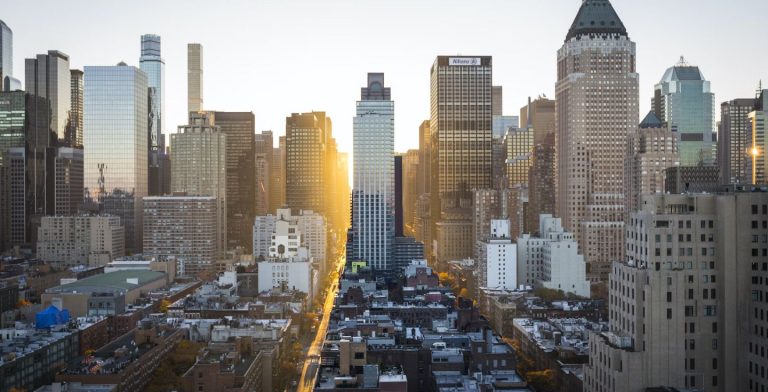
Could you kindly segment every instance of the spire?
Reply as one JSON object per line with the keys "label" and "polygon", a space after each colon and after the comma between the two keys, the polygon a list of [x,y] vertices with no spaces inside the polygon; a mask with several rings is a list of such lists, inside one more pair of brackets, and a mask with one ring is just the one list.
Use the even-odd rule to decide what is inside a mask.
{"label": "spire", "polygon": [[566,37],[566,41],[584,35],[609,35],[614,34],[627,37],[628,35],[625,27],[611,4],[609,0],[583,0],[582,4]]}
{"label": "spire", "polygon": [[657,115],[651,110],[642,121],[639,125],[639,127],[644,129],[649,128],[659,128],[663,126],[663,124]]}

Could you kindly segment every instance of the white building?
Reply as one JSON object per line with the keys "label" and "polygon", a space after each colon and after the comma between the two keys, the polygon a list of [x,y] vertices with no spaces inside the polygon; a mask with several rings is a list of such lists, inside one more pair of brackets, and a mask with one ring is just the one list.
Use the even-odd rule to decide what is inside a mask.
{"label": "white building", "polygon": [[61,263],[68,265],[88,264],[92,266],[98,266],[103,265],[115,258],[123,256],[125,252],[125,232],[119,217],[108,215],[92,216],[85,215],[81,216],[46,216],[41,219],[41,225],[38,229],[37,257],[44,261]]}
{"label": "white building", "polygon": [[[308,210],[302,210],[299,215],[292,215],[290,209],[278,209],[275,215],[259,216],[255,217],[253,229],[253,256],[256,261],[276,255],[271,253],[271,248],[275,247],[274,252],[276,253],[278,243],[283,243],[287,248],[306,247],[316,263],[323,265],[326,260],[327,236],[327,225],[324,217],[318,213]],[[298,243],[288,247],[290,241]],[[299,238],[290,239],[289,236],[298,236]],[[286,223],[278,225],[280,221]],[[290,234],[290,230],[295,231]]]}
{"label": "white building", "polygon": [[[288,289],[301,291],[307,293],[310,303],[316,294],[317,284],[317,273],[313,266],[313,262],[306,248],[298,247],[293,255],[289,257],[270,257],[265,261],[257,262],[258,270],[258,287],[259,291],[268,290],[275,287],[280,287],[284,285]],[[276,246],[282,247],[286,246],[281,243]]]}
{"label": "white building", "polygon": [[555,218],[548,214],[541,214],[539,220],[540,233],[538,237],[532,237],[526,233],[517,240],[518,269],[517,273],[521,277],[520,284],[534,285],[586,297],[590,297],[590,284],[586,277],[586,266],[583,255],[578,253],[578,243],[574,238],[573,234],[564,230],[560,218]]}
{"label": "white building", "polygon": [[510,233],[509,220],[491,220],[490,224],[491,230],[488,238],[478,243],[479,253],[478,264],[479,286],[494,288],[515,289],[517,285],[517,245],[513,243]]}

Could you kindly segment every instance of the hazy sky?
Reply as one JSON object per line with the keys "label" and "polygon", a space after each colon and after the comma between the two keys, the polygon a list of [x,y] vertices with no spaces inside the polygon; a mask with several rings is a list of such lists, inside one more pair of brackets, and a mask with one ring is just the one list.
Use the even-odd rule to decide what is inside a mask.
{"label": "hazy sky", "polygon": [[[341,150],[352,150],[352,118],[367,72],[384,72],[386,84],[391,87],[396,110],[396,150],[401,151],[418,146],[418,125],[429,116],[429,71],[436,55],[493,55],[493,83],[504,87],[504,114],[517,114],[528,96],[553,96],[556,72],[556,54],[582,1],[578,0],[259,0],[244,1],[137,0],[125,1],[1,0],[0,16],[14,31],[14,74],[23,81],[23,59],[53,48],[69,54],[73,69],[89,65],[112,65],[122,61],[138,66],[141,33],[154,33],[162,36],[162,49],[166,64],[166,133],[176,132],[176,126],[186,123],[186,43],[197,42],[204,44],[204,105],[206,109],[255,112],[257,132],[269,129],[284,135],[285,117],[291,113],[324,110],[330,114]],[[768,80],[768,53],[765,46],[768,0],[613,0],[614,5],[638,48],[638,68],[641,78],[641,114],[648,110],[654,84],[683,54],[691,64],[698,65],[711,82],[717,101],[753,96],[759,79]]]}

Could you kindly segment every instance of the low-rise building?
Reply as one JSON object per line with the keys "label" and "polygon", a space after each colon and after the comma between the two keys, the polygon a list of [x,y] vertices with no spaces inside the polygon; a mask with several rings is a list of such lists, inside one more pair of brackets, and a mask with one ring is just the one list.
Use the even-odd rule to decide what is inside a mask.
{"label": "low-rise building", "polygon": [[67,363],[78,356],[80,335],[77,329],[71,329],[62,325],[44,330],[37,330],[31,327],[13,328],[0,330],[0,390],[9,391],[13,389],[30,391],[54,381],[54,377],[63,364]]}
{"label": "low-rise building", "polygon": [[57,382],[79,382],[85,384],[117,384],[119,392],[140,392],[149,382],[153,376],[153,372],[183,337],[182,331],[166,325],[158,325],[148,319],[144,319],[139,327],[95,351],[92,355],[76,358],[70,361],[65,369],[55,376]]}
{"label": "low-rise building", "polygon": [[123,270],[90,277],[47,289],[42,295],[42,304],[47,307],[53,303],[60,304],[62,309],[67,309],[73,317],[78,317],[90,315],[117,315],[123,313],[127,305],[132,304],[143,295],[167,285],[167,277],[165,273],[148,270]]}

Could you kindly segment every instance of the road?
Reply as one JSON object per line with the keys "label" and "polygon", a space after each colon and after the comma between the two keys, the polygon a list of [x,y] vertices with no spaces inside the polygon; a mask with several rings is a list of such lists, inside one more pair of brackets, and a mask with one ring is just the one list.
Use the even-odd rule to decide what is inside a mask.
{"label": "road", "polygon": [[[320,355],[325,336],[328,328],[330,314],[334,305],[334,300],[338,292],[338,279],[333,279],[323,307],[323,312],[321,321],[317,329],[317,333],[308,350],[306,359],[302,370],[301,377],[297,386],[297,392],[311,392],[315,384],[318,370],[320,365]],[[337,261],[336,268],[340,275],[345,263],[346,255],[342,253]]]}

